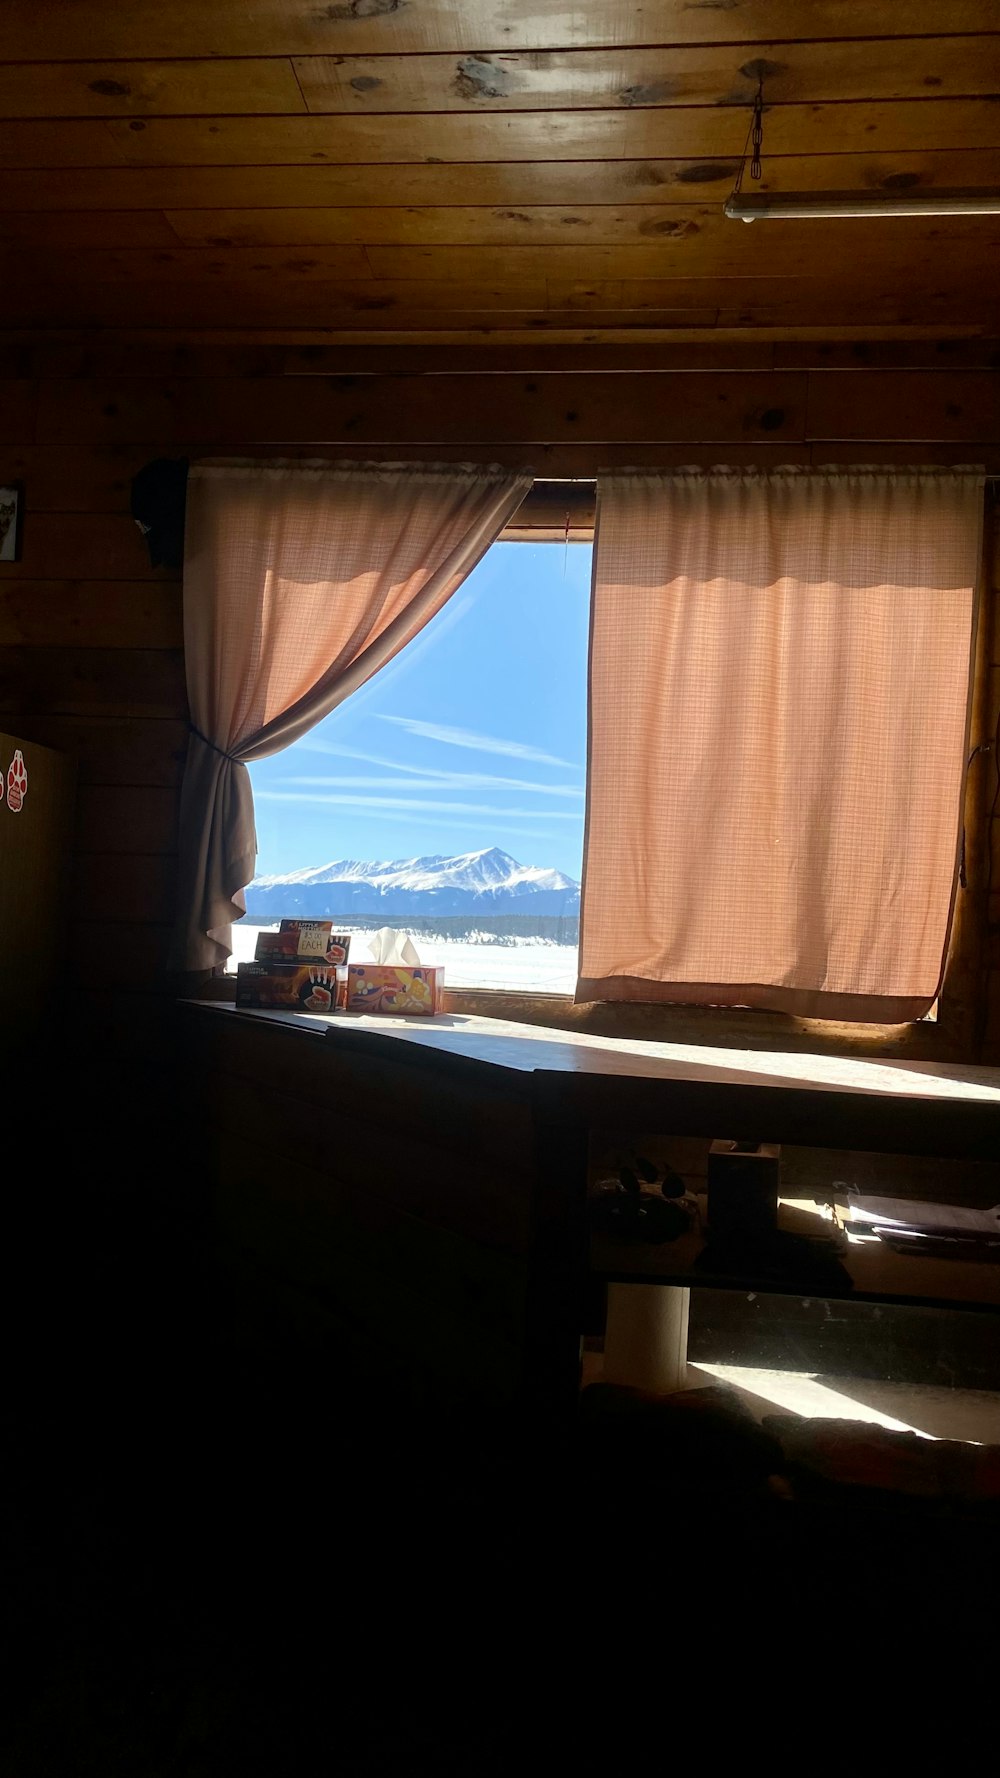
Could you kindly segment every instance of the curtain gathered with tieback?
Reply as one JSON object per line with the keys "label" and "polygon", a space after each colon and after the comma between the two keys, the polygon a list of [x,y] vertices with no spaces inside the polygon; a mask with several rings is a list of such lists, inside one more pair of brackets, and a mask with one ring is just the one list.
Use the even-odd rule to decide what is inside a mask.
{"label": "curtain gathered with tieback", "polygon": [[243,891],[254,875],[256,850],[252,794],[246,763],[278,751],[297,739],[387,663],[432,619],[482,557],[523,499],[533,478],[492,465],[257,463],[221,461],[193,465],[188,486],[184,574],[184,629],[191,735],[181,797],[179,916],[172,961],[177,969],[200,970],[224,962],[231,950],[230,922],[244,912]]}
{"label": "curtain gathered with tieback", "polygon": [[983,491],[982,472],[862,469],[837,471],[625,473],[599,479],[592,605],[589,771],[578,998],[748,1006],[835,1020],[900,1022],[924,1016],[939,991],[953,910],[967,751]]}

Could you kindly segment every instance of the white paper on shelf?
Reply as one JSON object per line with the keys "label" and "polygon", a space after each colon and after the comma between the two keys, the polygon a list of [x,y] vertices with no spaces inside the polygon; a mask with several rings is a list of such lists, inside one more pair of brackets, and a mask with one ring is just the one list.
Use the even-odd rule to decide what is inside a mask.
{"label": "white paper on shelf", "polygon": [[985,1210],[905,1199],[873,1197],[848,1191],[849,1213],[852,1221],[871,1224],[883,1228],[890,1234],[893,1230],[950,1231],[971,1235],[986,1235],[996,1238],[1000,1233],[1000,1205]]}

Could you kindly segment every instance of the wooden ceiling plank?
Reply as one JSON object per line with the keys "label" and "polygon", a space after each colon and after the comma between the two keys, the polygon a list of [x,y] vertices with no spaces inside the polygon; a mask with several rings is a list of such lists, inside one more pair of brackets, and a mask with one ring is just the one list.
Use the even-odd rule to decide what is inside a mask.
{"label": "wooden ceiling plank", "polygon": [[382,283],[431,283],[445,290],[469,284],[503,301],[515,291],[529,291],[539,280],[590,283],[693,280],[716,284],[722,279],[753,280],[796,277],[833,265],[826,279],[862,290],[904,273],[909,283],[952,289],[958,276],[979,277],[1000,252],[1000,218],[898,219],[889,230],[864,219],[830,224],[815,219],[750,231],[721,217],[678,225],[687,232],[614,243],[586,240],[567,229],[568,244],[442,245],[435,244],[313,245],[305,247],[99,248],[91,250],[23,247],[0,255],[0,279],[12,286],[62,282],[176,285],[203,282],[247,286],[258,280],[286,289],[305,282],[366,284],[377,299]]}
{"label": "wooden ceiling plank", "polygon": [[[138,134],[126,122],[115,120],[104,123],[119,158],[137,165],[223,164],[325,161],[330,163],[477,160],[556,158],[597,158],[624,155],[628,115],[621,112],[425,116],[257,118],[150,118]],[[740,136],[739,114],[729,113],[728,137]],[[22,127],[40,131],[49,126],[35,124]],[[726,140],[720,152],[733,152]]]}
{"label": "wooden ceiling plank", "polygon": [[[802,0],[742,0],[738,5],[692,6],[688,0],[663,0],[652,10],[640,4],[625,8],[616,0],[590,0],[584,5],[552,5],[543,0],[422,0],[420,5],[402,5],[399,0],[343,0],[343,4],[319,5],[311,0],[221,0],[133,0],[126,6],[93,0],[17,0],[4,11],[4,57],[9,61],[29,61],[58,55],[67,58],[212,56],[223,46],[229,56],[312,54],[365,55],[587,46],[615,48],[628,43],[750,43],[803,34]],[[941,0],[908,0],[904,7],[883,0],[811,0],[808,12],[809,35],[817,40],[934,34],[943,24]],[[946,23],[951,32],[988,32],[997,28],[994,0],[948,0]]]}
{"label": "wooden ceiling plank", "polygon": [[883,295],[850,304],[835,298],[821,301],[806,313],[798,302],[748,302],[730,309],[720,304],[717,329],[725,337],[733,330],[783,340],[803,337],[815,340],[864,339],[878,336],[898,338],[920,331],[928,338],[936,330],[943,336],[951,336],[963,326],[971,327],[985,338],[1000,335],[1000,301],[996,296],[968,294],[931,299],[919,292]]}
{"label": "wooden ceiling plank", "polygon": [[[417,207],[433,214],[450,208],[645,205],[656,202],[720,204],[731,188],[739,162],[726,156],[702,159],[605,160],[393,165],[202,167],[70,167],[59,169],[7,169],[0,192],[0,202],[8,212],[158,210],[176,212],[186,235],[197,241],[202,225],[213,237],[234,231],[242,214],[247,227],[264,227],[265,212],[312,212],[310,227],[318,227],[321,216]],[[771,156],[765,159],[761,190],[956,188],[1000,185],[1000,148],[991,148]],[[220,217],[198,222],[198,211],[217,211]]]}
{"label": "wooden ceiling plank", "polygon": [[[176,316],[149,322],[140,317],[105,319],[99,328],[76,313],[72,320],[22,317],[4,327],[4,339],[15,353],[32,344],[76,346],[86,353],[96,340],[116,348],[134,347],[143,353],[221,347],[247,349],[279,345],[295,351],[306,350],[402,347],[408,350],[459,348],[525,347],[535,351],[550,347],[650,347],[710,343],[843,346],[965,344],[990,350],[1000,338],[1000,304],[996,299],[965,306],[961,321],[939,305],[924,306],[921,321],[893,319],[883,305],[859,304],[855,314],[844,308],[819,326],[808,317],[781,324],[743,325],[721,310],[714,326],[690,325],[688,311],[677,311],[662,323],[656,315],[574,315],[550,311],[524,316],[452,313],[443,317],[376,317],[374,325],[358,314],[342,319],[329,309],[321,322],[299,319],[273,324],[255,317],[234,325],[232,313],[194,319]],[[74,361],[54,366],[53,375],[79,375]],[[109,372],[132,375],[137,367],[111,362]]]}
{"label": "wooden ceiling plank", "polygon": [[546,289],[544,279],[504,286],[457,285],[453,282],[309,282],[280,285],[262,276],[254,280],[166,284],[156,280],[95,284],[64,282],[41,288],[35,283],[7,280],[0,288],[0,325],[121,326],[227,325],[280,327],[306,324],[335,327],[377,325],[421,325],[431,328],[447,325],[455,312],[464,318],[456,326],[487,325],[487,317],[521,317],[519,325],[546,325]]}
{"label": "wooden ceiling plank", "polygon": [[[218,165],[326,162],[330,164],[683,158],[740,157],[746,140],[747,114],[741,108],[705,106],[641,110],[468,114],[363,117],[157,118],[107,121],[102,125],[112,144],[97,164],[121,161],[137,165]],[[948,149],[958,143],[967,148],[1000,147],[1000,107],[986,99],[937,100],[927,99],[775,107],[768,120],[768,155]],[[71,134],[85,125],[42,122],[0,125],[0,160],[16,165],[85,165]]]}
{"label": "wooden ceiling plank", "polygon": [[768,107],[785,103],[991,95],[1000,85],[1000,35],[828,42],[784,41],[760,43],[749,58],[745,44],[575,50],[475,52],[471,54],[296,57],[293,65],[309,111],[348,114],[631,108],[683,105],[751,105],[763,70]]}
{"label": "wooden ceiling plank", "polygon": [[[367,255],[374,279],[418,280],[422,277],[481,283],[500,274],[503,280],[538,276],[588,279],[793,276],[829,267],[834,260],[859,284],[903,265],[910,273],[925,265],[932,276],[945,276],[963,260],[982,270],[995,255],[1000,236],[1000,218],[896,219],[893,230],[876,226],[868,219],[839,221],[835,226],[821,220],[791,222],[756,231],[722,218],[689,236],[664,238],[644,245],[517,246],[506,249],[499,264],[497,250],[488,246],[370,246]],[[225,253],[254,256],[256,249],[229,249]],[[343,250],[316,248],[315,255]]]}
{"label": "wooden ceiling plank", "polygon": [[[702,199],[700,203],[609,206],[456,206],[368,209],[364,207],[165,212],[174,238],[186,246],[227,249],[330,246],[340,244],[438,246],[556,246],[594,244],[609,246],[650,246],[662,241],[691,239],[696,233],[728,244],[733,225],[721,215],[721,202]],[[30,219],[18,218],[21,241],[31,242]],[[111,219],[102,214],[97,219],[110,238],[115,232]],[[981,239],[983,228],[970,238]],[[109,238],[107,245],[121,244]]]}
{"label": "wooden ceiling plank", "polygon": [[364,280],[372,275],[362,246],[338,245],[311,249],[312,258],[295,257],[294,250],[257,248],[237,249],[189,248],[180,246],[152,249],[110,249],[78,250],[70,254],[54,249],[21,249],[11,256],[0,252],[0,279],[56,279],[60,276],[94,282],[161,283],[253,277],[282,278],[289,281],[308,277]]}
{"label": "wooden ceiling plank", "polygon": [[[746,112],[734,107],[674,107],[648,110],[383,117],[229,116],[0,121],[0,164],[7,168],[198,167],[356,166],[512,162],[709,160],[722,157],[738,162],[746,139]],[[775,107],[769,118],[765,167],[772,156],[847,153],[876,155],[1000,147],[1000,106],[986,99],[927,100]]]}
{"label": "wooden ceiling plank", "polygon": [[669,300],[651,308],[628,307],[642,299],[643,289],[613,291],[618,307],[565,309],[546,306],[559,292],[548,293],[544,284],[507,288],[502,294],[454,283],[332,285],[321,282],[276,286],[272,280],[195,284],[65,284],[40,290],[37,285],[5,286],[0,292],[0,326],[23,329],[40,327],[122,329],[207,330],[245,337],[248,330],[268,329],[282,338],[295,337],[305,328],[321,339],[345,332],[355,337],[388,333],[398,338],[447,337],[469,331],[475,338],[528,337],[534,332],[575,329],[580,337],[655,337],[658,330],[686,330],[696,323],[738,331],[772,328],[783,338],[798,327],[822,327],[835,339],[844,327],[861,338],[877,326],[952,333],[960,329],[1000,335],[1000,298],[989,280],[921,288],[896,276],[868,290],[849,283],[845,293],[825,285],[804,292],[801,281],[786,280],[784,300],[775,300],[773,284],[733,280],[671,281]]}
{"label": "wooden ceiling plank", "polygon": [[0,120],[0,165],[4,170],[22,168],[81,169],[121,166],[126,160],[103,120],[90,119],[33,122]]}
{"label": "wooden ceiling plank", "polygon": [[519,207],[451,206],[368,209],[363,207],[278,210],[171,211],[166,214],[175,238],[189,246],[244,247],[348,243],[367,244],[555,244],[568,241],[629,242],[636,244],[710,217],[713,209],[702,203],[640,206],[541,206]]}
{"label": "wooden ceiling plank", "polygon": [[145,210],[0,212],[0,245],[4,250],[11,247],[95,250],[99,248],[177,248],[181,243],[180,237],[160,209]]}
{"label": "wooden ceiling plank", "polygon": [[[151,376],[171,380],[176,377],[434,375],[508,375],[547,371],[579,374],[654,369],[684,372],[711,370],[771,370],[777,349],[771,344],[706,342],[696,345],[554,347],[543,341],[520,346],[293,346],[275,345],[168,347],[138,347],[100,341],[82,345],[51,338],[39,343],[0,347],[0,375],[54,378]],[[34,446],[3,454],[0,481],[31,479],[29,506],[34,510],[64,510],[69,505],[87,510],[126,510],[130,477],[143,461],[125,449]],[[863,360],[846,349],[841,362],[849,366],[864,362],[919,366],[941,362],[941,346],[920,344],[883,349],[885,357]],[[949,362],[972,367],[991,364],[1000,347],[976,342],[951,342]],[[827,362],[813,353],[808,364]]]}
{"label": "wooden ceiling plank", "polygon": [[[1000,369],[1000,340],[952,339],[812,344],[706,340],[694,343],[556,345],[537,337],[520,344],[439,345],[263,344],[136,345],[116,340],[72,341],[53,335],[0,348],[0,377],[115,378],[144,375],[169,381],[179,377],[206,377],[420,375],[524,375],[540,372],[585,375],[601,372],[741,370],[893,368]],[[0,480],[27,480],[29,510],[128,510],[130,478],[143,463],[142,448],[30,446],[4,452]]]}
{"label": "wooden ceiling plank", "polygon": [[93,118],[212,114],[296,114],[306,109],[291,62],[286,57],[236,60],[89,62],[52,61],[21,66],[0,60],[0,118]]}

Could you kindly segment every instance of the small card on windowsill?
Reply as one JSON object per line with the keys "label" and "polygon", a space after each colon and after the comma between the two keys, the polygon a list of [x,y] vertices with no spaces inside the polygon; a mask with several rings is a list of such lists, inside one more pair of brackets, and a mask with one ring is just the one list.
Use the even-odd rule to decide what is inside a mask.
{"label": "small card on windowsill", "polygon": [[334,966],[346,964],[350,946],[350,935],[333,933],[333,921],[309,921],[294,919],[283,919],[277,932],[261,931],[257,937],[254,960],[261,962],[313,962]]}

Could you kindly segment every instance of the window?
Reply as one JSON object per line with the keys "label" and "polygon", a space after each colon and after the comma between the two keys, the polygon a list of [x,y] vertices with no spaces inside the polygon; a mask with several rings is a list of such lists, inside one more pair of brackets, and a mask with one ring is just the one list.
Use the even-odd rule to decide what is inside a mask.
{"label": "window", "polygon": [[[565,487],[539,511],[537,484],[529,501],[450,602],[400,655],[298,742],[252,767],[259,845],[257,875],[247,894],[249,918],[234,930],[236,960],[252,954],[258,927],[287,914],[331,918],[356,935],[353,955],[364,957],[372,930],[390,924],[411,936],[423,962],[443,964],[449,987],[467,992],[460,1008],[585,1025],[587,1014],[546,997],[531,1011],[530,996],[567,998],[578,982],[593,491],[567,517]],[[661,969],[660,961],[623,972],[640,978],[639,1007],[631,1017],[623,993],[612,993],[591,1027],[605,1033],[797,1048],[850,1046],[859,1053],[967,1053],[980,1010],[969,972],[978,941],[973,898],[959,893],[936,1031],[916,1013],[859,1012],[864,1025],[837,1023],[856,1015],[835,1009],[824,983],[825,1006],[774,1009],[774,1001],[742,994],[743,977],[722,977],[722,988]],[[631,849],[622,843],[624,802],[608,793],[608,749],[597,735],[603,787],[601,914],[613,942],[636,931],[637,844],[661,902],[675,900],[658,848],[646,844],[642,821],[633,822]],[[663,675],[643,702],[634,656],[649,680],[648,618],[638,621],[635,593],[648,575],[619,575],[625,604],[611,634],[631,637],[632,654],[604,686],[604,714],[635,709],[661,710]],[[679,751],[648,745],[658,726],[653,720],[646,734],[617,750],[623,784],[646,786],[648,808],[665,807],[653,774]],[[733,741],[746,730],[723,698],[718,729],[730,750],[721,757],[713,742],[680,776],[690,786],[712,771],[735,783]],[[969,851],[963,854],[978,893],[984,867],[982,768],[975,768],[965,797]],[[712,944],[718,923],[704,904],[708,884],[717,902],[724,885],[718,870],[704,871],[702,844],[667,847],[668,859],[694,860],[693,893]],[[719,799],[684,793],[681,813],[702,823]],[[706,703],[695,672],[697,648],[680,651],[697,709]],[[670,680],[672,728],[690,740],[696,725],[680,720],[676,675]],[[586,928],[593,951],[594,811]],[[981,731],[983,639],[981,633],[973,735]],[[886,808],[898,826],[910,804],[887,792]],[[757,685],[738,648],[734,683]],[[529,1000],[500,1004],[477,991],[515,991]],[[603,574],[616,573],[602,517]],[[847,637],[864,659],[864,637],[853,623]],[[606,974],[618,988],[621,959]],[[648,881],[637,898],[648,914]],[[837,770],[844,801],[852,786]],[[643,523],[640,554],[653,534]],[[913,657],[937,660],[932,648]]]}
{"label": "window", "polygon": [[331,917],[354,935],[352,955],[366,955],[369,935],[387,924],[409,933],[423,962],[444,964],[448,986],[572,994],[576,984],[585,780],[587,648],[592,547],[587,543],[499,541],[437,617],[392,663],[294,745],[251,767],[259,844],[257,876],[246,892],[248,919],[234,927],[235,961],[252,955],[258,929],[284,916]]}

